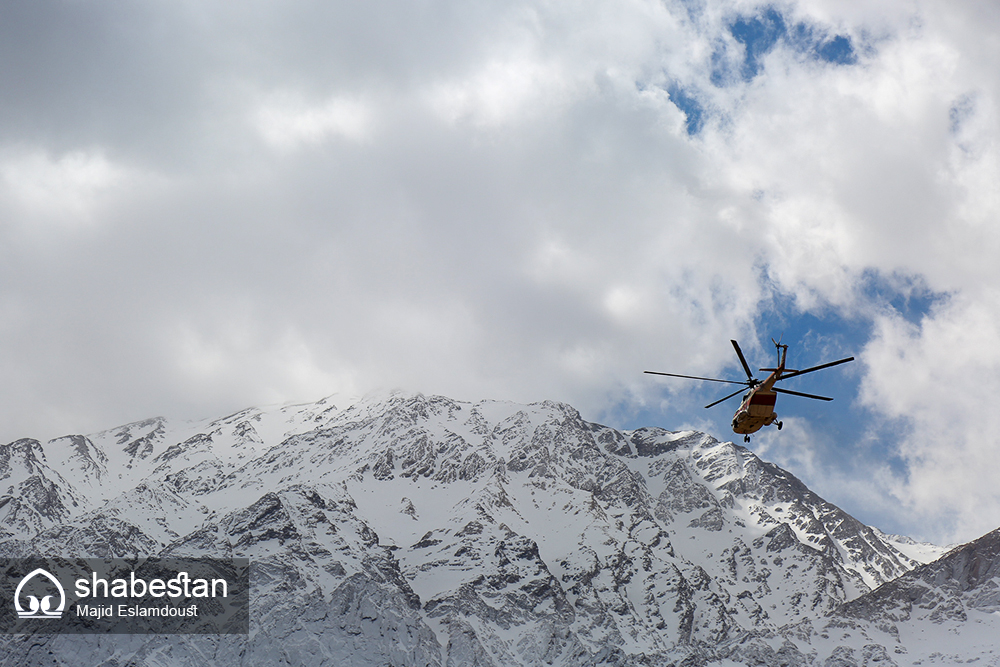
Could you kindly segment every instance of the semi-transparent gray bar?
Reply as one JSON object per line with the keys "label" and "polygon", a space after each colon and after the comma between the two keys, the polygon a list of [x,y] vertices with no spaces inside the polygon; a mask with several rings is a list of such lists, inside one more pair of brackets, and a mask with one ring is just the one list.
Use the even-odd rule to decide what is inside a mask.
{"label": "semi-transparent gray bar", "polygon": [[0,559],[0,634],[249,634],[249,559],[200,558],[80,559],[39,557],[20,559]]}

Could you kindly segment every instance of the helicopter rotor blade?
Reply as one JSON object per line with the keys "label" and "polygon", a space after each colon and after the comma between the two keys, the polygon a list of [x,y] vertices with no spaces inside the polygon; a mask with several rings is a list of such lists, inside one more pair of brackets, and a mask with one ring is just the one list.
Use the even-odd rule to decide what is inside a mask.
{"label": "helicopter rotor blade", "polygon": [[779,393],[793,395],[808,398],[827,401],[832,401],[832,398],[788,390],[776,388],[772,388],[772,391]]}
{"label": "helicopter rotor blade", "polygon": [[753,380],[755,379],[747,362],[736,340],[730,340],[736,352],[749,380]]}
{"label": "helicopter rotor blade", "polygon": [[793,372],[787,375],[783,375],[779,380],[783,380],[800,375],[820,370],[841,364],[849,362],[854,360],[854,357],[847,358],[823,364],[813,367]]}
{"label": "helicopter rotor blade", "polygon": [[735,384],[747,385],[748,381],[736,381],[719,379],[684,375],[652,371],[644,371],[644,373],[651,374],[690,379]]}
{"label": "helicopter rotor blade", "polygon": [[741,389],[727,396],[705,406],[705,408],[710,408],[727,400],[739,394],[743,390]]}

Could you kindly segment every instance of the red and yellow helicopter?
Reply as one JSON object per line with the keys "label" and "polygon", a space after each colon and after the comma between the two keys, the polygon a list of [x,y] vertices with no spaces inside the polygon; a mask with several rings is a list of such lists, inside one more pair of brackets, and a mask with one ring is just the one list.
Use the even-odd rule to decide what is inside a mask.
{"label": "red and yellow helicopter", "polygon": [[[788,346],[772,339],[778,354],[778,366],[774,368],[762,368],[758,370],[771,372],[763,381],[755,378],[736,340],[730,340],[749,379],[740,381],[718,379],[651,371],[644,372],[650,374],[724,383],[745,385],[749,388],[732,420],[732,428],[735,433],[744,435],[745,442],[750,442],[750,435],[765,426],[776,423],[779,431],[783,426],[774,410],[777,394],[781,393],[831,402],[832,398],[777,388],[773,384],[790,378],[853,361],[854,357],[842,359],[801,370],[786,369],[785,364]],[[731,398],[744,390],[740,389],[704,407],[710,408]]]}

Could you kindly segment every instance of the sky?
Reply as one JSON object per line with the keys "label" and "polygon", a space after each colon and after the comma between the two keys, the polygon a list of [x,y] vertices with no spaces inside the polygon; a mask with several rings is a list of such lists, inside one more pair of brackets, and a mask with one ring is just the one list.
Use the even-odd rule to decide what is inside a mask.
{"label": "sky", "polygon": [[742,379],[730,339],[738,340],[753,368],[774,365],[773,337],[789,345],[789,365],[802,368],[851,355],[855,362],[787,381],[786,388],[835,397],[831,404],[783,395],[776,406],[785,428],[757,433],[749,446],[864,522],[943,545],[972,539],[999,526],[1000,340],[1000,4],[957,0],[645,1],[412,0],[199,2],[41,0],[0,6],[0,442],[93,432],[158,414],[185,419],[220,416],[245,407],[399,389],[466,400],[565,401],[588,419],[617,427],[699,428],[727,441],[737,398],[705,411],[726,385],[644,375],[643,370]]}

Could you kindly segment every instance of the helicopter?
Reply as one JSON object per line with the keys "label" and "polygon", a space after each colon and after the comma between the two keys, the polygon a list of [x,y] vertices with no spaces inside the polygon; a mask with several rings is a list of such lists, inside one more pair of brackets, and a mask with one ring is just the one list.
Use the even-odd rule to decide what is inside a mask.
{"label": "helicopter", "polygon": [[[676,374],[653,371],[643,371],[649,374],[725,383],[745,385],[750,389],[744,395],[740,406],[734,415],[732,422],[733,431],[738,434],[743,434],[745,442],[750,443],[750,435],[764,427],[775,423],[779,432],[783,425],[774,410],[778,393],[786,394],[830,402],[832,398],[777,388],[773,384],[790,378],[853,361],[855,357],[850,357],[801,370],[786,369],[785,365],[788,346],[772,339],[778,355],[778,364],[776,368],[761,368],[760,371],[770,372],[766,379],[762,380],[755,378],[736,340],[731,341],[748,379],[737,381]],[[710,408],[735,396],[745,390],[740,389],[704,407]]]}

